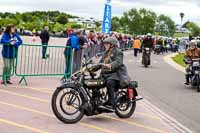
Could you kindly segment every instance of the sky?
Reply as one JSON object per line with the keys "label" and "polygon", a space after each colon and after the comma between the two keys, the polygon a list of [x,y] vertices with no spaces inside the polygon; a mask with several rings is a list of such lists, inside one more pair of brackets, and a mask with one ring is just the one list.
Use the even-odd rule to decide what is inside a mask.
{"label": "sky", "polygon": [[[106,0],[0,0],[0,12],[19,12],[32,11],[41,10],[39,11],[58,10],[64,12],[81,17],[88,17],[86,18],[92,17],[96,18],[100,20],[103,18],[103,14],[104,6]],[[111,0],[112,10],[112,15],[115,16],[122,16],[124,12],[129,10],[132,8],[138,8],[136,9],[145,8],[151,10],[155,12],[159,15],[160,14],[164,14],[172,18],[176,23],[177,24],[181,24],[180,13],[181,12],[185,13],[184,22],[190,20],[188,21],[193,21],[199,24],[200,24],[200,0]]]}

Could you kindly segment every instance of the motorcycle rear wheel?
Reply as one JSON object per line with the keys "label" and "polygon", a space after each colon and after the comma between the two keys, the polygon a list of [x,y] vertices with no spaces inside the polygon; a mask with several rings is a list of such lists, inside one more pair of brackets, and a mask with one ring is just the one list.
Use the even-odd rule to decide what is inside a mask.
{"label": "motorcycle rear wheel", "polygon": [[[124,101],[119,103],[121,104],[117,105],[115,113],[119,118],[130,118],[133,114],[135,112],[136,106],[136,102],[131,102],[130,104],[128,99],[126,100],[122,100]],[[127,93],[125,91],[123,91],[120,93],[123,97],[123,98],[127,99],[125,98],[127,95]]]}
{"label": "motorcycle rear wheel", "polygon": [[[133,114],[135,112],[136,106],[136,102],[133,102],[129,104],[129,108],[126,110],[130,109],[127,113],[123,113],[118,109],[116,108],[115,114],[120,118],[130,118]],[[125,112],[125,111],[124,110],[124,112]]]}

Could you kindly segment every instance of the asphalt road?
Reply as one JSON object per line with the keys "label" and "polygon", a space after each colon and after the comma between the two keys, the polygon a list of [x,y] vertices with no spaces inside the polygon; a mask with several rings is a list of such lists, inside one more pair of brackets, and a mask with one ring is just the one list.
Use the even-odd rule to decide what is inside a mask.
{"label": "asphalt road", "polygon": [[54,89],[56,88],[58,79],[38,78],[32,77],[34,78],[29,78],[29,86],[19,86],[15,84],[11,86],[5,87],[0,85],[0,125],[1,133],[81,133],[133,133],[131,132],[140,133],[179,133],[175,129],[166,123],[154,112],[149,109],[149,105],[142,101],[138,102],[137,105],[136,111],[132,117],[128,119],[120,119],[113,114],[104,114],[96,116],[90,117],[84,117],[79,123],[70,125],[64,124],[56,119],[51,109],[51,97]]}
{"label": "asphalt road", "polygon": [[184,73],[178,71],[169,65],[170,64],[165,63],[162,55],[152,55],[152,64],[149,68],[145,68],[140,64],[141,57],[134,58],[133,56],[133,52],[128,52],[126,53],[125,54],[126,59],[125,61],[128,66],[129,72],[131,76],[135,79],[139,81],[140,88],[140,94],[163,111],[168,114],[174,118],[182,124],[196,133],[200,133],[200,125],[199,127],[200,119],[200,95],[196,90],[191,88],[192,87],[186,87],[184,84],[185,80],[184,77]]}

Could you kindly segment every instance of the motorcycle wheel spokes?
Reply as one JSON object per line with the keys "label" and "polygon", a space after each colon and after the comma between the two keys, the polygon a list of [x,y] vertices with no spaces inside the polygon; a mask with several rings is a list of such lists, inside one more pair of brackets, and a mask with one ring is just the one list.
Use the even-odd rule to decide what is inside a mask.
{"label": "motorcycle wheel spokes", "polygon": [[129,102],[128,98],[126,98],[127,93],[124,91],[122,91],[118,93],[118,97],[121,97],[118,99],[117,106],[117,110],[119,110],[121,112],[127,111],[130,106],[131,105],[127,102]]}
{"label": "motorcycle wheel spokes", "polygon": [[63,116],[68,119],[73,119],[77,117],[79,115],[80,111],[81,110],[79,110],[82,103],[82,101],[80,97],[76,91],[70,88],[67,88],[63,90],[59,93],[61,94],[58,94],[57,98],[57,102],[56,102],[58,106],[56,106],[61,108],[58,108],[58,110],[62,116]]}
{"label": "motorcycle wheel spokes", "polygon": [[80,100],[76,94],[69,92],[65,92],[62,96],[60,100],[60,107],[63,112],[68,115],[72,115],[76,114],[79,110],[80,104]]}

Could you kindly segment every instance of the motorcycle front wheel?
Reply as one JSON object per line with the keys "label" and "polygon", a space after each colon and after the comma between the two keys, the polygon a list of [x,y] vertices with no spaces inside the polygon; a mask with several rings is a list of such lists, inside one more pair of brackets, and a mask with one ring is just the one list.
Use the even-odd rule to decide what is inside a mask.
{"label": "motorcycle front wheel", "polygon": [[82,101],[83,101],[79,94],[75,89],[71,88],[63,88],[61,89],[56,89],[53,95],[51,104],[52,106],[53,113],[55,114],[56,118],[63,122],[63,123],[70,124],[76,123],[80,121],[83,117],[84,115],[84,111],[82,110],[80,110],[81,104],[82,106]]}

